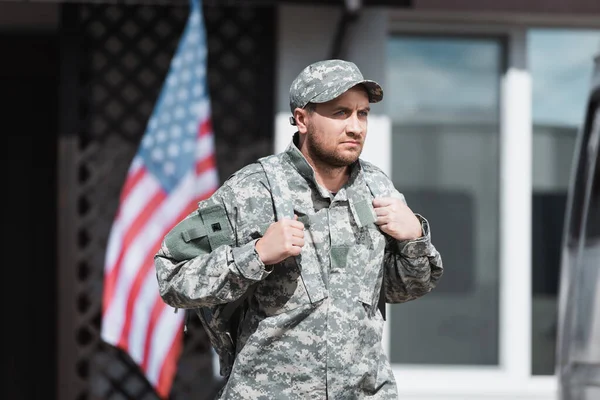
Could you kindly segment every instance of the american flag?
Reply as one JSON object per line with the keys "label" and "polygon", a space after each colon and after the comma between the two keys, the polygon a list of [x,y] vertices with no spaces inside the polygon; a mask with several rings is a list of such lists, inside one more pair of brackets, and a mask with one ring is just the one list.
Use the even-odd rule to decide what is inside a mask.
{"label": "american flag", "polygon": [[162,301],[159,294],[153,259],[166,233],[195,208],[200,200],[207,198],[215,191],[219,183],[215,165],[213,136],[206,80],[206,65],[207,47],[200,0],[191,0],[189,17],[159,97],[148,123],[140,146],[130,166],[120,197],[119,208],[111,229],[105,258],[103,304],[101,337],[104,341],[125,351],[139,367],[160,397],[166,398],[170,392],[183,342],[183,312],[176,313]]}

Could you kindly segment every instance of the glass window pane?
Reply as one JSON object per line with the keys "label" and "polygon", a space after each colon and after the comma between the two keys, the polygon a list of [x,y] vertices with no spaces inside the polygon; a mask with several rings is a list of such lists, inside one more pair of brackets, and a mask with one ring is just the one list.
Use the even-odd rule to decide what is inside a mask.
{"label": "glass window pane", "polygon": [[533,188],[532,213],[532,374],[554,374],[557,327],[557,298],[565,208],[576,138],[584,120],[594,63],[593,59],[600,45],[600,31],[553,29],[533,29],[528,32],[528,59],[533,85],[533,127],[532,182]]}
{"label": "glass window pane", "polygon": [[499,288],[498,283],[499,183],[499,90],[503,61],[502,42],[496,38],[416,36],[397,35],[390,38],[387,46],[388,60],[386,100],[387,112],[392,120],[392,178],[397,188],[404,193],[412,210],[423,214],[431,224],[434,243],[442,255],[447,272],[433,292],[415,301],[391,307],[391,363],[498,365],[498,330]]}

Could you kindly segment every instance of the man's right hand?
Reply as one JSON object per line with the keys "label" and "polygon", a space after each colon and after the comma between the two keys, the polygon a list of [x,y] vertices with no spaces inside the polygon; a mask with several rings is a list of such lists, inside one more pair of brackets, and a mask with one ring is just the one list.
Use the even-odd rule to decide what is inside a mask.
{"label": "man's right hand", "polygon": [[271,265],[279,263],[289,257],[300,255],[304,242],[304,224],[297,220],[297,216],[294,216],[294,219],[283,219],[270,225],[264,235],[256,242],[255,247],[261,261],[266,265]]}

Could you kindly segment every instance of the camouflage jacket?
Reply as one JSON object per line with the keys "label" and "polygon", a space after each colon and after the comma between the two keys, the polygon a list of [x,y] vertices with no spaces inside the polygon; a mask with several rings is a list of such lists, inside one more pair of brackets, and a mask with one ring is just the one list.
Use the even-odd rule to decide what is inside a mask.
{"label": "camouflage jacket", "polygon": [[264,266],[255,250],[255,243],[275,219],[273,200],[265,171],[258,162],[241,169],[226,181],[211,198],[199,203],[199,212],[218,209],[227,223],[217,223],[219,234],[211,238],[212,251],[193,256],[174,250],[164,241],[155,261],[161,297],[171,306],[181,308],[198,308],[233,302],[243,296],[249,287],[253,287],[252,297],[239,327],[235,362],[220,399],[397,399],[395,380],[381,343],[384,320],[377,306],[383,281],[386,302],[401,303],[420,297],[432,290],[443,272],[441,257],[431,243],[428,223],[422,216],[423,237],[410,241],[397,241],[384,234],[376,227],[371,206],[373,196],[368,187],[375,187],[380,194],[405,199],[381,170],[363,160],[354,164],[347,184],[334,195],[317,183],[313,170],[293,142],[286,151],[275,156],[281,167],[274,175],[285,181],[292,195],[293,211],[305,225],[305,243],[300,256],[288,259],[275,266]]}

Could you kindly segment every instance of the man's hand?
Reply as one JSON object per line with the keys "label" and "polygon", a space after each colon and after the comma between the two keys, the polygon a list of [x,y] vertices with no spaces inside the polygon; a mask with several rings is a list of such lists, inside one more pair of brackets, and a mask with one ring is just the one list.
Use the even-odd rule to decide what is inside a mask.
{"label": "man's hand", "polygon": [[422,228],[419,220],[408,206],[398,198],[386,197],[382,197],[373,199],[373,205],[377,218],[376,223],[382,231],[397,240],[412,240],[422,236]]}
{"label": "man's hand", "polygon": [[264,235],[256,242],[255,247],[261,261],[266,265],[276,264],[292,256],[296,256],[300,254],[304,243],[304,223],[297,221],[297,216],[294,216],[294,219],[283,219],[270,225]]}

